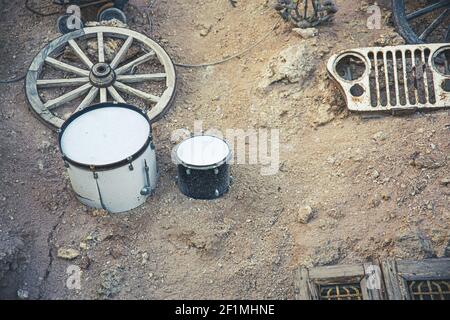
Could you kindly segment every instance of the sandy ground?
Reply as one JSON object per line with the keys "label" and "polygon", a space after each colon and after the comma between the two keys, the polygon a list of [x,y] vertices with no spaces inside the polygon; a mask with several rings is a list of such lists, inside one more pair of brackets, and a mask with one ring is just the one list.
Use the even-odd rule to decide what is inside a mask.
{"label": "sandy ground", "polygon": [[[2,243],[21,249],[0,283],[0,298],[15,298],[19,289],[31,298],[65,299],[124,298],[171,299],[175,298],[290,299],[294,298],[293,269],[300,265],[308,266],[369,261],[387,257],[418,258],[442,256],[449,239],[450,205],[450,187],[444,184],[450,173],[450,119],[448,111],[417,113],[400,117],[385,116],[369,120],[346,111],[344,102],[326,74],[325,65],[330,55],[346,48],[390,43],[397,40],[386,18],[380,31],[366,29],[367,3],[342,0],[333,24],[319,27],[319,36],[305,40],[290,30],[289,24],[281,23],[267,39],[243,57],[213,67],[178,70],[179,90],[173,108],[154,126],[161,179],[155,194],[141,207],[126,214],[103,215],[85,208],[74,197],[56,146],[56,135],[35,118],[29,110],[22,83],[0,86],[0,230]],[[238,7],[233,9],[226,0],[202,1],[160,0],[153,9],[153,35],[177,62],[199,63],[221,59],[245,48],[267,33],[279,18],[266,0],[238,1]],[[182,128],[193,130],[195,120],[202,120],[204,129],[280,129],[280,170],[276,175],[262,176],[260,165],[233,165],[234,184],[227,195],[216,201],[194,201],[182,195],[175,184],[176,170],[170,159],[172,131]],[[22,2],[0,0],[1,15],[0,50],[2,75],[21,74],[42,46],[57,35],[54,27],[57,16],[39,18],[25,11]],[[301,84],[280,82],[261,90],[261,84],[271,59],[290,46],[306,46],[315,60],[314,66]],[[66,288],[67,269],[72,264],[83,270],[80,291]],[[77,259],[69,261],[57,257],[58,248],[74,248],[82,253]],[[150,33],[150,28],[132,20],[131,28]],[[310,207],[312,214],[307,223],[302,222],[302,216]]]}

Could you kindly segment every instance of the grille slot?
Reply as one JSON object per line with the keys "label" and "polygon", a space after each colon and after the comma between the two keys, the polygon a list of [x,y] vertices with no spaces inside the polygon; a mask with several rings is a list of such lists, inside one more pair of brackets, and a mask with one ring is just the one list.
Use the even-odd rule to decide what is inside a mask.
{"label": "grille slot", "polygon": [[450,280],[417,280],[415,281],[408,281],[408,286],[410,294],[412,300],[450,300]]}
{"label": "grille slot", "polygon": [[393,107],[404,106],[408,104],[415,105],[435,104],[434,85],[433,76],[429,62],[430,53],[429,49],[422,50],[417,48],[416,50],[394,51],[389,50],[383,51],[368,52],[368,58],[370,62],[370,87],[371,106],[374,107],[380,106],[384,107],[388,106]]}
{"label": "grille slot", "polygon": [[337,284],[333,285],[324,285],[319,287],[320,293],[320,300],[362,300],[363,298],[360,284]]}
{"label": "grille slot", "polygon": [[[352,49],[331,57],[328,66],[328,71],[338,83],[346,96],[348,109],[358,111],[375,111],[398,110],[425,108],[440,108],[450,106],[450,48],[449,44],[429,44],[427,45],[409,45],[390,47],[379,47]],[[361,78],[346,74],[345,76],[335,70],[345,69],[345,61],[350,57],[360,57],[364,62],[366,70]],[[364,90],[364,95],[355,95],[350,89],[356,85],[361,86]]]}

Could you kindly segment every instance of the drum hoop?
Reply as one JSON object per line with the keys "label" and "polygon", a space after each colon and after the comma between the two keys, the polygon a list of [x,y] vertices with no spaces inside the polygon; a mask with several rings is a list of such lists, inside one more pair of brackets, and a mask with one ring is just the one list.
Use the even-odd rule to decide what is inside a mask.
{"label": "drum hoop", "polygon": [[[196,170],[208,170],[220,167],[224,164],[228,164],[231,159],[232,156],[232,152],[230,146],[227,141],[223,139],[216,136],[210,135],[203,135],[199,134],[201,135],[194,135],[182,141],[177,145],[175,150],[176,164],[184,166],[184,167]],[[178,157],[178,149],[183,142],[189,139],[191,139],[200,136],[204,136],[216,138],[222,141],[227,145],[229,152],[227,156],[223,159],[220,161],[213,164],[201,166],[197,165],[190,164],[183,161]]]}
{"label": "drum hoop", "polygon": [[[100,103],[89,106],[73,114],[66,120],[58,131],[58,143],[59,149],[62,155],[63,160],[77,167],[84,168],[88,169],[92,171],[103,171],[118,168],[124,166],[128,164],[142,155],[146,151],[153,139],[152,136],[152,129],[150,120],[146,113],[141,109],[135,106],[123,103],[119,103],[103,102],[105,103]],[[71,159],[64,154],[61,144],[62,138],[66,128],[76,119],[82,115],[90,111],[98,109],[105,108],[106,107],[118,107],[128,109],[135,111],[140,114],[145,118],[149,125],[150,129],[150,134],[143,146],[139,150],[129,157],[119,161],[110,164],[100,165],[94,165],[83,163],[81,163]]]}

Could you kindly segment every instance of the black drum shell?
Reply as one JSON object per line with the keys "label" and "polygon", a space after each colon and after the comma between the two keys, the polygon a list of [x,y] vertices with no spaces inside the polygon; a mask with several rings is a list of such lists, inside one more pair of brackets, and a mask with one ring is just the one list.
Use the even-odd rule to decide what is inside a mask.
{"label": "black drum shell", "polygon": [[230,182],[230,165],[226,162],[216,167],[204,169],[200,167],[196,168],[188,167],[178,163],[178,178],[177,183],[180,190],[186,196],[196,199],[210,200],[218,198],[224,195],[229,190]]}

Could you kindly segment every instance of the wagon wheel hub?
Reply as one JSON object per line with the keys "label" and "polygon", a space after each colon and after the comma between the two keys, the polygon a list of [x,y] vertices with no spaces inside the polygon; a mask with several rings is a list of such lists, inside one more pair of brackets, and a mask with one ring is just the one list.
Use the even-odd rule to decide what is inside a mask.
{"label": "wagon wheel hub", "polygon": [[90,72],[89,79],[93,86],[100,88],[106,88],[110,86],[115,82],[116,76],[114,71],[109,64],[105,63],[98,63],[94,65],[93,66]]}

